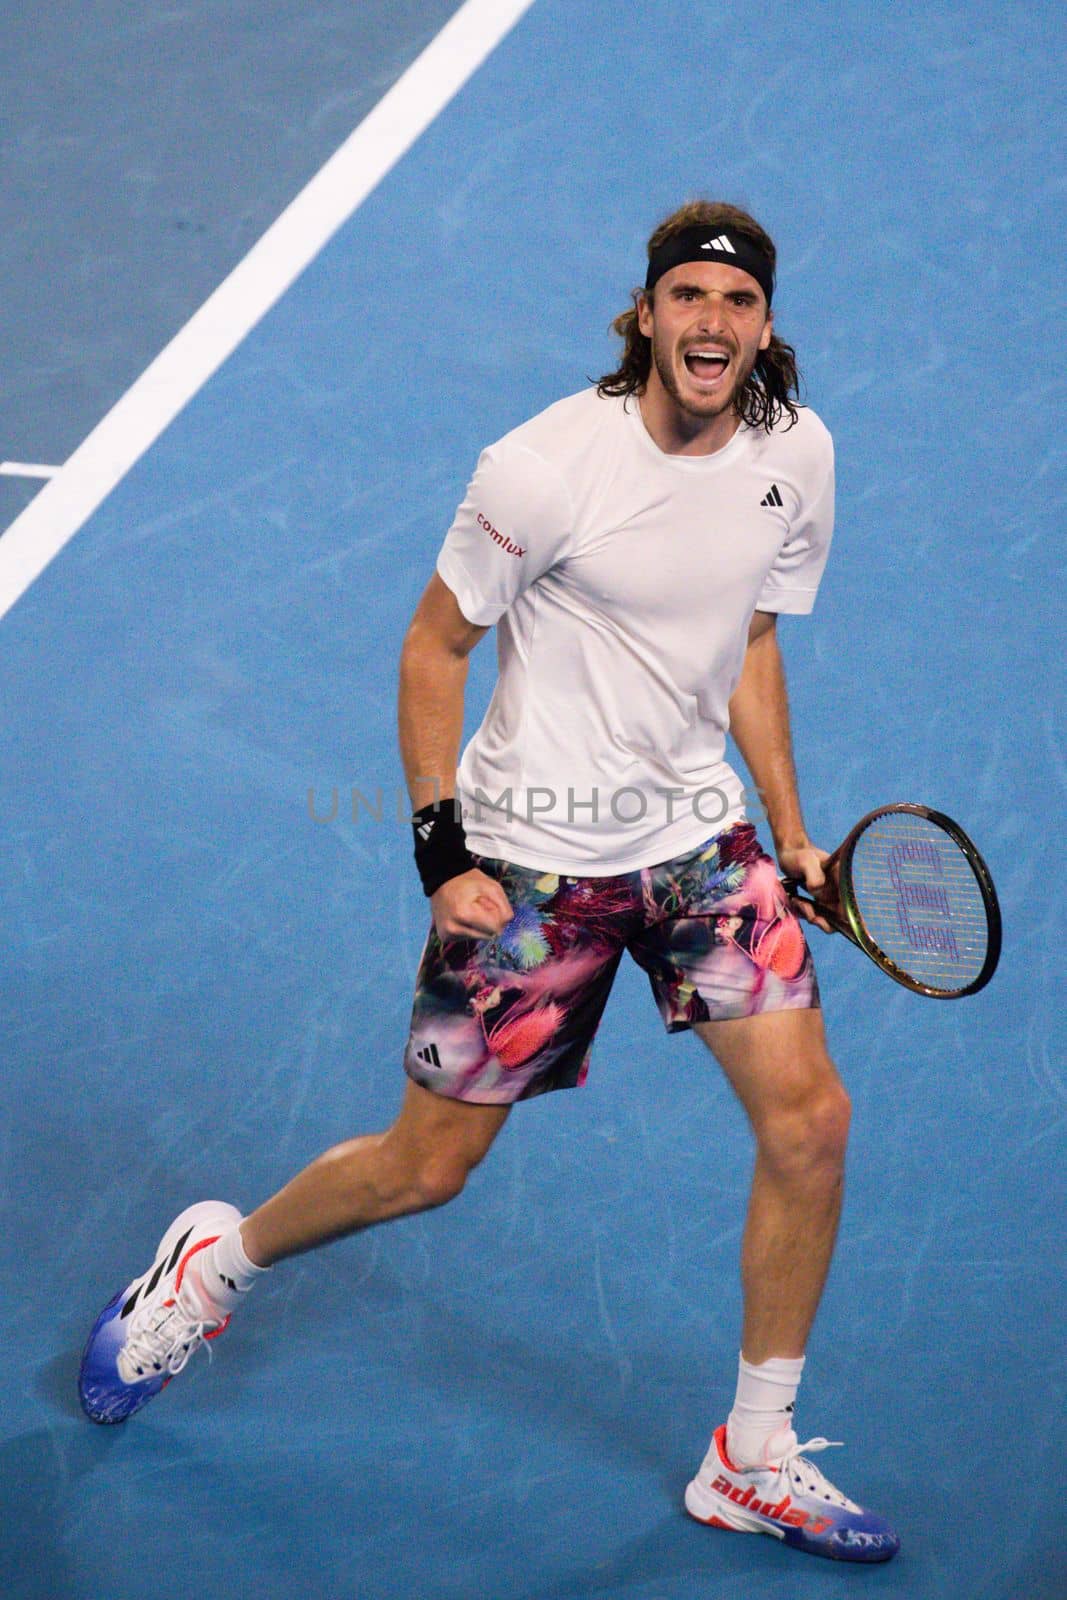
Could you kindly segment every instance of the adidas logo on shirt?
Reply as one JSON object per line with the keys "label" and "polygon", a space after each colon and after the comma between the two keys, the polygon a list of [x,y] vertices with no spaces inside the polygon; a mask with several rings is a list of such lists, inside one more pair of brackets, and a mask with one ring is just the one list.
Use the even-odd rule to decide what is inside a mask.
{"label": "adidas logo on shirt", "polygon": [[764,507],[779,507],[783,506],[783,501],[779,490],[776,484],[772,484],[768,494],[760,501],[760,505]]}
{"label": "adidas logo on shirt", "polygon": [[735,248],[730,241],[724,234],[700,246],[704,250],[714,250],[732,254],[736,254]]}
{"label": "adidas logo on shirt", "polygon": [[416,1051],[416,1058],[426,1064],[440,1069],[442,1065],[437,1048],[435,1044],[431,1044]]}

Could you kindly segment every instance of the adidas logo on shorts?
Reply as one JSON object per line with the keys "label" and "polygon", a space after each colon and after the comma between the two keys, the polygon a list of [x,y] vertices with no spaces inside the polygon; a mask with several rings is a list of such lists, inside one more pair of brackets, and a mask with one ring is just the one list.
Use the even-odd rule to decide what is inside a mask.
{"label": "adidas logo on shorts", "polygon": [[416,1051],[416,1058],[425,1064],[440,1069],[442,1065],[436,1045],[432,1044]]}

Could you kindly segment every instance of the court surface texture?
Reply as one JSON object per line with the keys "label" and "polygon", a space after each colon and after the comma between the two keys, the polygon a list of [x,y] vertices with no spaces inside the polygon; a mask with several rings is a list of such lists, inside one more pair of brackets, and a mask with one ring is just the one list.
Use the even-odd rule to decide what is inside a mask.
{"label": "court surface texture", "polygon": [[[339,1600],[798,1600],[857,1591],[909,1600],[1050,1600],[1063,1595],[1064,1026],[1054,984],[1062,949],[1062,634],[1054,596],[1063,518],[1062,360],[1056,355],[1063,230],[1060,11],[1051,5],[647,4],[534,0],[469,71],[214,365],[178,344],[190,397],[169,422],[152,385],[110,409],[360,121],[398,93],[443,26],[492,29],[494,6],[347,7],[241,6],[231,53],[216,9],[189,4],[138,31],[104,7],[94,55],[74,57],[59,27],[5,67],[18,212],[41,243],[20,259],[55,313],[8,373],[0,456],[63,467],[49,483],[22,481],[0,540],[0,681],[3,685],[0,1153],[0,1587],[11,1600],[169,1600],[190,1595]],[[916,798],[956,816],[981,845],[1002,895],[1005,953],[991,987],[959,1004],[925,1001],[892,984],[843,940],[814,937],[831,1045],[855,1104],[845,1219],[802,1390],[798,1430],[845,1442],[819,1462],[845,1492],[891,1517],[903,1540],[896,1561],[861,1573],[688,1520],[681,1493],[732,1398],[740,1307],[737,1259],[752,1148],[742,1117],[698,1041],[664,1034],[637,969],[622,970],[583,1090],[521,1105],[457,1202],[278,1267],[211,1352],[126,1426],[95,1428],[77,1410],[79,1346],[102,1303],[147,1264],[170,1218],[192,1200],[218,1196],[249,1210],[325,1146],[391,1120],[426,908],[412,867],[393,724],[398,644],[481,446],[614,363],[608,325],[643,274],[643,239],[680,200],[702,192],[740,201],[779,243],[778,330],[797,347],[810,401],[834,432],[839,470],[836,544],[813,617],[783,622],[801,784],[812,835],[828,847],[876,803]],[[77,252],[87,149],[100,185],[124,162],[91,269]],[[139,166],[135,144],[153,111],[187,123]],[[495,666],[489,640],[471,662],[469,728],[483,709]],[[173,239],[144,224],[145,194],[169,183]],[[68,182],[35,188],[49,150]],[[90,316],[77,285],[101,284]]]}

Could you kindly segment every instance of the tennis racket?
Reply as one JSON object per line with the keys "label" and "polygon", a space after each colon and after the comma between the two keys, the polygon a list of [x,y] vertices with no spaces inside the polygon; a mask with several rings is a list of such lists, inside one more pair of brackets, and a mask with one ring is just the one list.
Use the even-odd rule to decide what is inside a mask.
{"label": "tennis racket", "polygon": [[796,879],[783,880],[788,893],[815,906],[817,912],[867,954],[890,977],[915,992],[935,998],[956,998],[977,992],[989,982],[997,966],[1001,944],[1001,918],[994,884],[982,857],[962,827],[943,814],[920,805],[900,803],[879,808],[860,820],[826,863],[830,893],[836,881],[837,904],[800,893]]}

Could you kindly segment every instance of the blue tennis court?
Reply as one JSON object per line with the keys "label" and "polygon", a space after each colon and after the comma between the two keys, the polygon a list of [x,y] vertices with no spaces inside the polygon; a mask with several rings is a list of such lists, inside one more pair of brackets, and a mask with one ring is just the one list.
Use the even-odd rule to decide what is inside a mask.
{"label": "blue tennis court", "polygon": [[[359,1600],[725,1600],[834,1594],[857,1583],[902,1600],[1054,1600],[1062,1595],[1065,1035],[1056,981],[1064,938],[1056,819],[1063,814],[1062,628],[1053,595],[1063,550],[1062,364],[1054,335],[1064,231],[1060,9],[1045,4],[727,5],[537,0],[2,619],[3,1185],[0,1494],[6,1594],[24,1600],[163,1600],[191,1593]],[[695,193],[737,200],[761,218],[779,244],[778,320],[838,449],[836,544],[813,617],[782,625],[808,828],[827,847],[879,802],[918,799],[956,816],[979,842],[1001,893],[1005,953],[991,987],[958,1005],[924,1001],[889,982],[843,940],[814,938],[830,1041],[855,1105],[847,1203],[832,1276],[809,1349],[798,1428],[845,1442],[825,1470],[899,1527],[898,1559],[862,1574],[692,1523],[680,1496],[733,1392],[740,1307],[737,1258],[752,1153],[741,1111],[696,1041],[664,1035],[641,973],[623,968],[582,1091],[522,1104],[458,1202],[280,1266],[220,1342],[159,1402],[121,1428],[94,1428],[80,1416],[74,1385],[81,1342],[102,1302],[146,1263],[171,1215],[209,1195],[250,1209],[326,1146],[392,1120],[426,908],[412,863],[393,724],[399,642],[482,445],[615,363],[608,325],[643,274],[643,243],[656,220]],[[488,639],[472,657],[468,725],[480,720],[495,668]]]}

